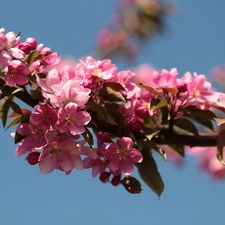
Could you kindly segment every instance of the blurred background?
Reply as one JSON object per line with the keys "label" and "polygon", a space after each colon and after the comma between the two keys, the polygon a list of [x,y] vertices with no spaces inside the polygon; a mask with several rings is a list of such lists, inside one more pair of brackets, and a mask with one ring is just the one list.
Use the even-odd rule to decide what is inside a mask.
{"label": "blurred background", "polygon": [[[1,181],[0,204],[0,224],[5,225],[30,225],[51,224],[58,225],[63,224],[67,225],[78,224],[104,224],[111,225],[118,224],[141,225],[150,224],[159,225],[163,224],[174,225],[213,225],[225,225],[224,212],[225,205],[225,183],[223,179],[215,180],[200,170],[197,163],[199,159],[188,156],[177,166],[169,160],[166,164],[161,157],[156,155],[158,167],[165,184],[165,189],[160,199],[144,184],[142,193],[138,195],[129,194],[122,186],[114,187],[109,184],[102,184],[98,178],[92,178],[90,170],[74,171],[68,176],[61,172],[55,171],[47,175],[41,175],[38,166],[31,166],[25,161],[25,157],[16,157],[14,151],[16,147],[10,134],[15,128],[5,131],[2,127],[1,137],[0,177]],[[125,60],[125,56],[121,55],[114,59],[120,69],[132,68],[142,63],[149,63],[157,68],[164,68],[169,70],[174,67],[178,68],[180,76],[187,71],[208,75],[212,69],[225,61],[225,31],[223,26],[225,19],[225,1],[201,0],[192,1],[179,0],[169,2],[176,6],[169,7],[168,15],[163,16],[164,27],[149,37],[142,36],[141,41],[135,36],[139,56],[131,60]],[[104,27],[116,25],[115,10],[122,0],[98,0],[94,1],[80,0],[69,0],[53,2],[40,0],[35,3],[27,0],[15,1],[1,0],[1,11],[0,15],[1,27],[5,28],[6,32],[13,31],[17,33],[22,30],[21,38],[22,42],[28,37],[33,37],[63,57],[71,57],[76,59],[90,55],[96,55],[96,41],[98,32]],[[133,175],[138,177],[137,172]]]}

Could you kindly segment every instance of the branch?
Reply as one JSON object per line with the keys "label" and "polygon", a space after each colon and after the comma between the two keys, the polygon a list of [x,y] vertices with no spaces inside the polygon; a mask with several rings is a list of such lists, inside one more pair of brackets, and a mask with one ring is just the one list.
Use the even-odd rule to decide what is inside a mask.
{"label": "branch", "polygon": [[[216,146],[217,140],[217,135],[211,136],[206,136],[198,135],[200,136],[185,135],[170,133],[163,131],[157,136],[153,137],[153,141],[157,144],[164,145],[182,145],[194,147],[195,146],[203,147],[210,146]],[[123,135],[124,132],[121,131],[117,125],[110,124],[106,122],[102,121],[98,119],[96,113],[92,112],[90,112],[91,115],[94,120],[97,124],[98,126],[98,130],[101,131],[106,132],[116,137]],[[38,104],[37,100],[32,98],[29,93],[25,90],[16,93],[13,95],[28,105],[32,107],[32,108]],[[1,77],[0,80],[0,88],[2,91],[4,86],[4,92],[5,92],[10,88],[7,86],[5,86],[5,82]],[[145,138],[144,134],[140,134],[140,138],[141,137]],[[90,125],[88,126],[92,127],[95,131],[96,129],[97,128]]]}
{"label": "branch", "polygon": [[[216,146],[217,142],[217,135],[206,136],[200,135],[196,136],[190,135],[185,135],[172,133],[165,130],[159,133],[158,136],[153,137],[153,141],[157,144],[162,145],[183,145],[192,147],[196,146],[197,147]],[[123,134],[126,132],[121,132],[121,131],[117,125],[110,124],[106,122],[99,120],[96,114],[97,113],[89,112],[94,120],[98,126],[99,131],[107,132],[113,136],[118,137],[127,136]],[[138,133],[140,134],[135,134],[140,138],[145,138],[144,134]],[[92,126],[93,129],[96,130],[96,128]]]}
{"label": "branch", "polygon": [[[24,89],[23,91],[20,91],[14,94],[15,98],[16,97],[25,103],[33,108],[39,103],[36,99],[33,99],[29,93]],[[0,89],[3,93],[3,94],[7,92],[7,89],[8,91],[10,87],[9,87],[5,85],[5,81],[0,77]]]}
{"label": "branch", "polygon": [[208,135],[204,136],[201,135],[197,136],[188,135],[174,134],[175,133],[168,135],[164,135],[156,137],[155,136],[152,140],[156,143],[162,145],[181,145],[193,147],[195,146],[197,147],[216,146],[217,142],[217,135],[209,136]]}

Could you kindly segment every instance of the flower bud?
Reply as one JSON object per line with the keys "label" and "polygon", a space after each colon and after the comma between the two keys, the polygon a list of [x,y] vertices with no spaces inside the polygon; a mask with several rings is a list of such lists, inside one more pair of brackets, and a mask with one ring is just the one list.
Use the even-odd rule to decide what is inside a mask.
{"label": "flower bud", "polygon": [[39,159],[38,161],[40,153],[41,152],[33,152],[29,153],[29,154],[26,159],[30,165],[34,165],[38,163]]}
{"label": "flower bud", "polygon": [[30,37],[28,38],[27,38],[25,42],[29,44],[30,44],[31,48],[31,50],[35,50],[37,46],[37,42],[35,38]]}
{"label": "flower bud", "polygon": [[120,177],[118,174],[116,177],[115,175],[111,181],[111,184],[114,186],[118,186],[121,182]]}
{"label": "flower bud", "polygon": [[109,178],[111,174],[112,173],[108,172],[105,171],[100,174],[99,178],[103,183],[107,183]]}

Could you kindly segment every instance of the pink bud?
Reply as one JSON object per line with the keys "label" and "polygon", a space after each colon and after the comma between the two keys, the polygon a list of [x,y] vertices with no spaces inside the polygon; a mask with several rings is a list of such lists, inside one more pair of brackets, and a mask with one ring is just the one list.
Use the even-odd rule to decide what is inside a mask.
{"label": "pink bud", "polygon": [[138,116],[142,119],[144,119],[148,117],[149,115],[148,109],[147,109],[144,107],[139,107],[136,112]]}
{"label": "pink bud", "polygon": [[187,90],[187,84],[186,83],[178,85],[178,87],[177,88],[179,93],[186,92]]}
{"label": "pink bud", "polygon": [[38,163],[38,159],[39,159],[40,152],[33,152],[29,153],[29,154],[26,159],[30,165],[34,165]]}
{"label": "pink bud", "polygon": [[31,48],[31,50],[35,50],[37,45],[37,42],[35,38],[30,37],[28,38],[27,38],[25,42],[29,44],[30,44]]}
{"label": "pink bud", "polygon": [[115,175],[111,181],[111,184],[114,186],[118,186],[121,182],[120,177],[118,174],[116,177]]}
{"label": "pink bud", "polygon": [[111,174],[112,173],[108,172],[105,171],[100,174],[99,178],[103,183],[107,183],[109,178]]}
{"label": "pink bud", "polygon": [[31,50],[31,45],[30,44],[25,42],[26,43],[20,43],[19,46],[20,51],[21,50],[27,54],[29,54],[32,49]]}

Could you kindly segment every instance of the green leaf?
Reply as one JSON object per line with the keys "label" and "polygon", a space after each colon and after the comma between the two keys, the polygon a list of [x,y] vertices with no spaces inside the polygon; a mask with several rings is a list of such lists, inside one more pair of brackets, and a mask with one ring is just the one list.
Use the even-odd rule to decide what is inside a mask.
{"label": "green leaf", "polygon": [[225,130],[221,130],[217,137],[217,157],[220,162],[224,165],[225,165],[225,162],[223,158],[223,149],[225,145]]}
{"label": "green leaf", "polygon": [[126,89],[120,84],[116,82],[108,82],[104,84],[109,87],[110,87],[114,90],[119,91],[126,91]]}
{"label": "green leaf", "polygon": [[182,117],[175,119],[174,122],[174,126],[176,126],[181,129],[189,132],[197,136],[199,135],[198,130],[194,124],[193,122],[186,118]]}
{"label": "green leaf", "polygon": [[156,129],[158,130],[147,128],[142,129],[144,130],[145,135],[148,140],[150,140],[157,134],[161,131],[161,128]]}
{"label": "green leaf", "polygon": [[21,122],[28,123],[29,122],[29,118],[30,114],[27,114],[19,116],[16,118],[7,126],[6,130],[11,127],[16,125],[17,124]]}
{"label": "green leaf", "polygon": [[10,106],[15,113],[22,115],[23,114],[21,109],[19,105],[12,101],[10,102]]}
{"label": "green leaf", "polygon": [[151,110],[153,110],[161,108],[168,105],[167,99],[165,98],[161,100],[157,105],[153,105],[151,106]]}
{"label": "green leaf", "polygon": [[7,87],[6,91],[4,91],[5,96],[9,96],[13,95],[18,92],[24,90],[22,88],[18,87],[9,87],[5,86]]}
{"label": "green leaf", "polygon": [[143,160],[140,164],[136,164],[137,168],[138,166],[138,171],[140,175],[140,176],[147,185],[160,197],[164,189],[164,184],[161,177],[159,172],[158,171],[155,161],[150,152],[146,153],[148,154],[143,154]]}
{"label": "green leaf", "polygon": [[126,100],[124,96],[116,89],[111,88],[113,87],[107,86],[107,83],[105,83],[99,92],[99,98],[100,96],[103,100],[110,101],[119,101],[126,102]]}
{"label": "green leaf", "polygon": [[94,149],[94,140],[92,134],[87,127],[85,127],[85,131],[86,132],[82,133],[82,135],[92,149]]}
{"label": "green leaf", "polygon": [[3,126],[4,127],[5,127],[7,120],[8,115],[10,107],[10,104],[13,99],[13,96],[8,96],[4,97],[1,101],[0,106],[0,116]]}
{"label": "green leaf", "polygon": [[121,179],[121,183],[129,193],[135,194],[139,194],[142,190],[142,188],[140,182],[135,178],[131,176],[126,176],[122,181]]}
{"label": "green leaf", "polygon": [[38,54],[39,51],[38,50],[34,50],[30,52],[29,55],[27,55],[26,59],[25,59],[28,65],[28,67],[33,63],[35,59]]}
{"label": "green leaf", "polygon": [[167,156],[164,150],[153,141],[149,140],[146,140],[145,143],[145,147],[149,148],[148,149],[148,150],[152,149],[156,151],[158,153],[163,157],[164,161],[167,161]]}
{"label": "green leaf", "polygon": [[158,87],[157,88],[153,88],[149,86],[143,85],[142,83],[138,83],[140,84],[137,84],[137,86],[143,89],[145,89],[158,96],[161,96],[163,93],[162,89]]}
{"label": "green leaf", "polygon": [[212,120],[216,117],[214,113],[209,110],[201,110],[193,106],[189,106],[191,107],[187,107],[185,110],[184,116],[191,118],[200,124],[206,127],[211,130],[213,130],[213,125]]}
{"label": "green leaf", "polygon": [[96,112],[99,114],[97,114],[99,119],[103,119],[101,120],[105,121],[107,117],[107,112],[105,108],[99,104],[95,102],[87,102],[85,106],[86,110],[91,110]]}
{"label": "green leaf", "polygon": [[167,145],[171,148],[181,156],[184,157],[185,155],[184,146],[182,145]]}
{"label": "green leaf", "polygon": [[16,132],[14,138],[14,143],[16,144],[23,140],[26,136],[23,136]]}
{"label": "green leaf", "polygon": [[120,125],[124,124],[125,120],[123,116],[118,109],[118,105],[113,103],[107,103],[109,104],[105,104],[105,107],[107,111],[108,117],[109,122],[112,123],[119,125]]}

